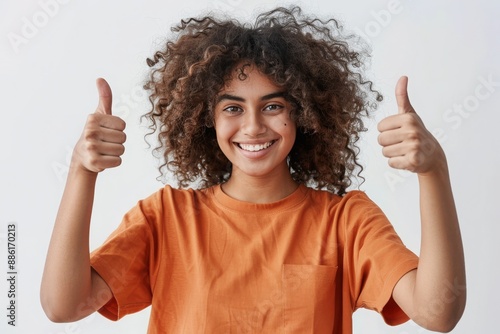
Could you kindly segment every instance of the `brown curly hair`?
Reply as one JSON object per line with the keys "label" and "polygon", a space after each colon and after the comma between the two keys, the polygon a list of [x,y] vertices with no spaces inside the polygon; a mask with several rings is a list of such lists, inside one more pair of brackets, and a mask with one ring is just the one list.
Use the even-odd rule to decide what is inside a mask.
{"label": "brown curly hair", "polygon": [[152,69],[144,88],[150,91],[151,111],[142,116],[150,121],[150,135],[157,132],[158,144],[153,151],[161,157],[162,163],[159,168],[161,176],[165,176],[165,168],[174,173],[181,188],[199,182],[200,187],[209,187],[226,181],[231,176],[231,164],[218,146],[213,123],[216,97],[234,72],[235,66],[244,62],[252,64],[287,92],[287,98],[293,106],[292,117],[297,126],[296,140],[288,158],[291,175],[295,181],[343,195],[351,184],[351,178],[355,173],[359,176],[363,168],[357,161],[359,133],[366,130],[361,118],[377,107],[377,101],[382,101],[382,96],[372,88],[372,82],[364,79],[362,72],[365,57],[370,56],[366,48],[356,51],[353,46],[360,39],[353,35],[344,35],[342,27],[336,19],[323,20],[306,17],[299,7],[286,8],[281,7],[258,15],[254,24],[250,26],[231,19],[218,19],[212,16],[183,20],[171,30],[175,35],[174,41],[170,41],[147,62]]}

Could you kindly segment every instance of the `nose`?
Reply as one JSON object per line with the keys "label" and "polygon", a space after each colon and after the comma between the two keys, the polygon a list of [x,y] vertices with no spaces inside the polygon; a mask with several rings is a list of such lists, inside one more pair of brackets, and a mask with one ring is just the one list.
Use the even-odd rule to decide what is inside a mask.
{"label": "nose", "polygon": [[257,137],[265,133],[267,128],[264,121],[263,116],[257,111],[252,110],[247,112],[244,116],[244,121],[242,127],[243,133],[248,136],[253,137]]}

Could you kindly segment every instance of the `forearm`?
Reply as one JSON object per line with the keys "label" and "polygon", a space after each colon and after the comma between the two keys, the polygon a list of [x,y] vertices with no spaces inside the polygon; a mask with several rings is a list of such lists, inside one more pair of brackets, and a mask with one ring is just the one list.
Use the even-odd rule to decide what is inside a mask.
{"label": "forearm", "polygon": [[414,293],[414,310],[417,320],[423,321],[422,325],[435,323],[440,324],[456,324],[464,311],[466,295],[465,287],[466,281],[463,249],[458,219],[452,192],[446,160],[444,157],[441,166],[428,173],[419,176],[420,196],[420,206],[422,230],[422,235],[419,266],[416,275]]}
{"label": "forearm", "polygon": [[43,308],[45,312],[51,320],[60,322],[78,320],[92,313],[106,303],[111,297],[111,290],[107,284],[90,266],[89,241],[89,231],[97,173],[109,168],[118,167],[121,163],[121,156],[124,152],[124,143],[126,139],[124,131],[126,125],[124,121],[118,117],[112,115],[112,91],[105,79],[100,78],[96,80],[99,96],[99,104],[95,113],[89,115],[81,136],[74,149],[70,169],[54,227],[49,247],[42,280],[40,295]]}
{"label": "forearm", "polygon": [[[59,321],[71,321],[72,313],[80,307],[90,294],[92,285],[89,251],[89,228],[94,196],[95,185],[97,174],[84,171],[75,167],[71,167],[56,219],[49,247],[42,280],[41,291],[41,299],[43,308],[49,316]],[[70,317],[67,319],[59,319],[63,313],[63,318]]]}
{"label": "forearm", "polygon": [[383,147],[383,155],[389,158],[389,165],[394,168],[408,170],[418,174],[420,190],[420,205],[422,237],[418,269],[409,272],[400,279],[393,290],[393,297],[400,307],[416,322],[425,328],[437,331],[449,331],[456,325],[464,310],[466,297],[465,284],[465,270],[463,249],[457,214],[453,197],[445,154],[436,138],[428,131],[410,103],[407,90],[408,78],[403,76],[398,81],[395,92],[398,108],[398,114],[387,117],[379,123],[379,142]]}

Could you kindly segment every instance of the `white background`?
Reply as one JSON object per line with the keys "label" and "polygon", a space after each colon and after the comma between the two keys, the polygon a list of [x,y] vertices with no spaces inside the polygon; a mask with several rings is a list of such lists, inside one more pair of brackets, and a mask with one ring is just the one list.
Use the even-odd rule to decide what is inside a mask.
{"label": "white background", "polygon": [[[7,272],[6,234],[8,223],[16,222],[18,247],[17,328],[7,326],[7,281],[0,279],[0,331],[11,333],[146,333],[149,310],[128,316],[115,324],[96,314],[74,324],[54,324],[46,319],[39,302],[39,286],[52,227],[64,185],[69,157],[88,114],[94,111],[97,104],[95,79],[100,76],[107,78],[114,92],[114,111],[127,122],[127,149],[122,167],[106,171],[99,176],[91,233],[91,248],[98,246],[119,223],[123,214],[140,199],[162,186],[157,180],[156,162],[143,140],[145,130],[138,118],[150,107],[140,87],[147,70],[145,59],[150,57],[180,19],[205,13],[209,10],[224,11],[230,15],[248,19],[257,11],[274,7],[269,1],[246,0],[118,1],[29,1],[1,0],[0,5],[0,146],[0,215],[1,269]],[[393,89],[399,75],[409,75],[410,100],[429,128],[437,134],[448,156],[456,202],[458,207],[466,254],[468,281],[468,302],[465,314],[453,333],[498,333],[499,269],[500,219],[497,190],[500,186],[498,143],[500,87],[499,2],[483,0],[473,2],[445,1],[374,0],[352,1],[313,0],[300,4],[306,12],[327,18],[333,16],[342,20],[346,28],[363,33],[373,46],[369,75],[386,98],[369,124],[369,130],[362,143],[365,182],[361,186],[385,211],[408,247],[418,253],[419,239],[418,187],[415,175],[393,171],[387,164],[376,141],[376,122],[396,111]],[[355,333],[425,333],[411,322],[395,328],[387,327],[376,312],[361,310],[355,313]]]}

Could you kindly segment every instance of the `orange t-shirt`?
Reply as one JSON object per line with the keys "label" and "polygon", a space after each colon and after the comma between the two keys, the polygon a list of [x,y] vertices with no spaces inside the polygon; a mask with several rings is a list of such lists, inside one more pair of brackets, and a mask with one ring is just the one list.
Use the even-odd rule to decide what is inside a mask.
{"label": "orange t-shirt", "polygon": [[342,197],[323,191],[317,191],[301,185],[295,192],[278,202],[259,204],[238,201],[224,194],[219,186],[201,190],[178,190],[167,186],[140,202],[125,215],[122,223],[103,245],[91,254],[91,264],[111,288],[114,297],[98,312],[114,320],[152,305],[148,333],[352,333],[352,312],[361,307],[376,310],[382,314],[386,322],[393,325],[409,320],[391,298],[393,287],[404,274],[417,267],[418,257],[405,247],[382,211],[362,191],[352,191]]}

